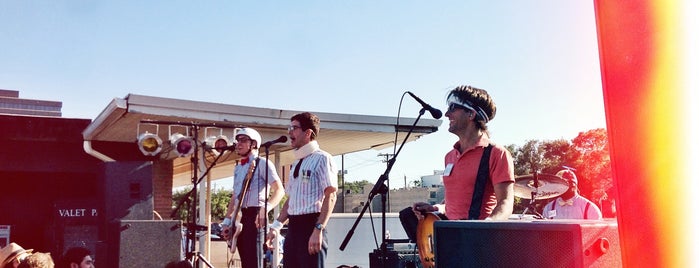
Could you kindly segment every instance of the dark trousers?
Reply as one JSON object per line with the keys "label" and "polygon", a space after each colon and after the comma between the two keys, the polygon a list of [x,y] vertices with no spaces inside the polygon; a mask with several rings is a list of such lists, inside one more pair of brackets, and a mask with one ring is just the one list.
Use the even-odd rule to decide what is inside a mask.
{"label": "dark trousers", "polygon": [[311,255],[308,252],[309,239],[312,233],[315,229],[315,225],[318,219],[319,213],[312,213],[314,214],[294,215],[289,215],[288,231],[284,241],[284,249],[283,262],[284,268],[311,268],[316,267],[321,268],[325,267],[325,260],[327,256],[328,243],[327,236],[327,231],[325,228],[323,231],[321,250],[319,253]]}
{"label": "dark trousers", "polygon": [[255,221],[260,209],[259,207],[249,207],[241,209],[242,214],[241,218],[242,230],[237,240],[237,249],[240,256],[242,268],[258,268],[262,267],[262,261],[261,237],[261,229],[256,228]]}

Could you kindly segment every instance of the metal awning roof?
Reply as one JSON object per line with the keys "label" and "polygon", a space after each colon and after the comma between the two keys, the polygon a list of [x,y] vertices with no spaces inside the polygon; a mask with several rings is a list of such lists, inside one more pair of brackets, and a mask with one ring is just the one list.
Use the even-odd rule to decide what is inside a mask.
{"label": "metal awning roof", "polygon": [[[264,142],[286,135],[290,117],[304,111],[296,111],[233,105],[129,94],[123,99],[115,98],[82,133],[86,146],[86,151],[91,152],[90,143],[94,141],[119,142],[136,142],[138,135],[146,131],[157,134],[165,142],[160,159],[174,159],[174,186],[187,185],[191,180],[191,162],[189,157],[178,157],[172,153],[168,141],[170,132],[184,132],[186,126],[197,125],[199,140],[203,140],[207,136],[222,134],[232,137],[235,127],[253,127],[261,133]],[[371,149],[382,149],[393,145],[398,131],[398,143],[401,143],[416,118],[400,118],[381,116],[312,112],[321,119],[321,129],[317,139],[322,149],[333,155],[339,155]],[[212,180],[232,176],[237,154],[226,153],[211,171]],[[270,146],[270,159],[274,160],[278,167],[290,165],[294,159],[288,142]],[[437,131],[442,122],[441,120],[420,118],[407,141],[413,141],[424,135]],[[111,152],[105,151],[91,151],[93,155],[100,156],[104,161],[109,161]],[[182,124],[160,124],[163,122],[174,122]],[[152,121],[159,124],[148,123]]]}

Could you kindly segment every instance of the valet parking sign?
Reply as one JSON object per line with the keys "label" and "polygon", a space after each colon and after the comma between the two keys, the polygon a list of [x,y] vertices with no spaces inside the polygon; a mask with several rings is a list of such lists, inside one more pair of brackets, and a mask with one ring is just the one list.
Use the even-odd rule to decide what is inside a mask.
{"label": "valet parking sign", "polygon": [[96,217],[97,215],[97,209],[93,208],[89,209],[90,208],[71,208],[67,209],[65,208],[63,209],[58,209],[59,216],[64,218],[69,217]]}
{"label": "valet parking sign", "polygon": [[67,202],[62,202],[55,205],[55,217],[60,221],[64,223],[75,224],[92,224],[97,223],[97,220],[100,213],[98,209],[94,204],[94,202],[78,201],[69,201]]}

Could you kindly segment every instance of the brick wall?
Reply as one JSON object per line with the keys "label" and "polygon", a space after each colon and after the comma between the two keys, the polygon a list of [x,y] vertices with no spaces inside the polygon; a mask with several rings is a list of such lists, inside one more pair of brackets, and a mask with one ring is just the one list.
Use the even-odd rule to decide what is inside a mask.
{"label": "brick wall", "polygon": [[153,162],[153,194],[154,210],[161,215],[162,219],[171,219],[172,207],[173,170],[173,160],[166,161],[162,160]]}

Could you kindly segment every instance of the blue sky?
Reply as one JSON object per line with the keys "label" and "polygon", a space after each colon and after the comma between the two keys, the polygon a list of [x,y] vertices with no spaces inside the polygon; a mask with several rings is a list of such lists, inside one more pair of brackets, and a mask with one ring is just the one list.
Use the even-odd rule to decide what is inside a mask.
{"label": "blue sky", "polygon": [[[19,90],[21,98],[63,101],[63,117],[94,119],[113,98],[124,98],[128,93],[229,104],[308,111],[396,116],[402,92],[411,91],[433,106],[445,110],[444,99],[450,89],[463,83],[489,90],[498,107],[497,115],[489,125],[495,143],[521,145],[528,140],[572,139],[581,131],[605,127],[605,122],[595,24],[593,1],[401,1],[79,1],[0,1],[0,88]],[[402,186],[405,175],[409,181],[443,168],[443,156],[457,138],[445,130],[449,122],[445,122],[438,132],[406,145],[399,156],[390,176],[392,188]],[[386,167],[378,153],[391,153],[392,149],[345,155],[346,179],[376,181]],[[417,117],[420,107],[413,99],[405,98],[400,116]]]}

